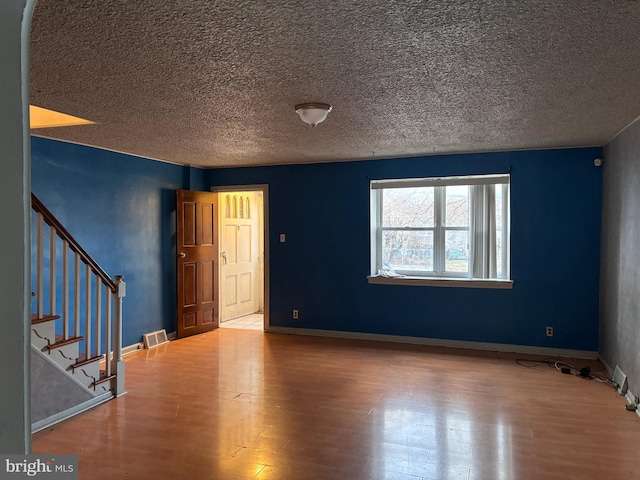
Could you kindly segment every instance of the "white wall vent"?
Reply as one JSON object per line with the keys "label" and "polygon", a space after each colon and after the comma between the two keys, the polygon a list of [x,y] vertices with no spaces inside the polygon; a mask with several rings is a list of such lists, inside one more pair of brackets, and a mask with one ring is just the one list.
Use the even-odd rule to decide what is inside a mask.
{"label": "white wall vent", "polygon": [[617,386],[617,391],[620,395],[624,395],[627,391],[628,387],[627,375],[623,373],[619,366],[616,366],[613,375],[612,380]]}
{"label": "white wall vent", "polygon": [[144,345],[146,349],[150,349],[169,342],[167,337],[166,332],[163,328],[162,330],[160,330],[144,334],[143,337],[144,341]]}

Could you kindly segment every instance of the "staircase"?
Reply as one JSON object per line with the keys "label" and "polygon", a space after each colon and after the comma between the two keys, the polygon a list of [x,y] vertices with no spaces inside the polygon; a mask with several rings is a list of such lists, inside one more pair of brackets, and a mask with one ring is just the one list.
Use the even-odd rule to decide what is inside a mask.
{"label": "staircase", "polygon": [[31,350],[32,431],[37,431],[124,393],[124,362],[122,358],[122,302],[127,288],[122,276],[115,276],[114,280],[97,264],[33,193],[32,206],[34,272],[33,313],[31,319]]}

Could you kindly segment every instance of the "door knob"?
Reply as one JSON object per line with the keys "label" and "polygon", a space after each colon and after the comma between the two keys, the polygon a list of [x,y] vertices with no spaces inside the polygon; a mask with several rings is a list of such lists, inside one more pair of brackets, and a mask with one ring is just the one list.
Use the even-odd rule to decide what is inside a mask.
{"label": "door knob", "polygon": [[181,252],[179,255],[180,258],[186,258],[187,255],[185,254],[187,253]]}

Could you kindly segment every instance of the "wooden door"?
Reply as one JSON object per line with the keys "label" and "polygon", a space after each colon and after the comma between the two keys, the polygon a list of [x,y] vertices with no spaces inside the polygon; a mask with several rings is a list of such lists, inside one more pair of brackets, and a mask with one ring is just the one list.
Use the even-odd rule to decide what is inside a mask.
{"label": "wooden door", "polygon": [[220,204],[221,236],[220,240],[221,260],[220,270],[221,286],[220,298],[222,303],[221,314],[221,321],[227,320],[254,313],[259,310],[259,291],[260,287],[258,258],[260,254],[259,247],[258,211],[255,192],[229,192],[220,194]]}
{"label": "wooden door", "polygon": [[217,226],[217,193],[177,190],[177,313],[177,337],[180,338],[209,331],[218,327],[219,317],[218,278],[218,249]]}

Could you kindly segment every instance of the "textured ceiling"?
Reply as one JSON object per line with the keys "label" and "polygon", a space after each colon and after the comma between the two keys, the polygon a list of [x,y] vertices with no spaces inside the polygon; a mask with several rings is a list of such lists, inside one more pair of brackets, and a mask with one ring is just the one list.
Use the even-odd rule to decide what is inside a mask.
{"label": "textured ceiling", "polygon": [[[94,125],[36,130],[32,133],[182,164],[215,167],[360,159],[454,152],[602,145],[640,114],[640,1],[588,0],[565,2],[553,0],[404,1],[384,0],[357,1],[119,0],[38,0],[33,20],[31,60],[31,103],[98,122]],[[328,102],[335,108],[324,123],[313,129],[299,120],[292,107],[306,101]]]}

